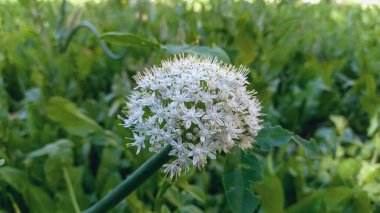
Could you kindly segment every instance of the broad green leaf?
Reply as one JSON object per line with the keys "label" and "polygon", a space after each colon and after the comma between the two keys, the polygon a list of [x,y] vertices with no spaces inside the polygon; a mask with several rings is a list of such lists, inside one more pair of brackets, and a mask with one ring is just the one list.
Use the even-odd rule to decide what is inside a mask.
{"label": "broad green leaf", "polygon": [[31,79],[37,86],[42,87],[43,87],[45,83],[45,79],[43,74],[40,71],[34,70],[33,71],[31,74]]}
{"label": "broad green leaf", "polygon": [[201,209],[194,205],[190,204],[191,205],[187,205],[179,207],[179,213],[200,213],[205,212],[201,210]]}
{"label": "broad green leaf", "polygon": [[40,188],[29,183],[27,175],[24,171],[15,168],[9,167],[0,167],[0,179],[2,179],[10,185],[15,189],[22,195],[28,206],[30,212],[42,213],[47,212],[51,212],[52,209],[55,209],[54,203],[50,197],[45,191]]}
{"label": "broad green leaf", "polygon": [[162,205],[161,208],[160,213],[171,213],[171,212],[168,206],[166,205]]}
{"label": "broad green leaf", "polygon": [[269,151],[274,147],[281,147],[283,146],[291,140],[293,134],[289,131],[284,129],[281,127],[277,125],[278,126],[264,126],[264,127],[259,133],[256,140],[262,151]]}
{"label": "broad green leaf", "polygon": [[257,57],[257,52],[255,44],[253,40],[247,35],[245,30],[243,30],[236,36],[235,41],[239,48],[239,53],[237,59],[236,58],[237,63],[241,64],[248,65]]}
{"label": "broad green leaf", "polygon": [[357,193],[354,198],[352,202],[353,202],[352,207],[352,212],[354,213],[367,212],[371,212],[371,202],[367,195],[364,191],[360,191],[362,192]]}
{"label": "broad green leaf", "polygon": [[81,136],[85,136],[96,131],[101,131],[102,129],[97,123],[90,118],[85,115],[76,107],[74,103],[64,98],[60,97],[53,97],[49,99],[46,105],[46,111],[48,118],[58,123],[66,130],[70,133],[76,135]]}
{"label": "broad green leaf", "polygon": [[307,157],[312,158],[319,158],[320,156],[320,151],[318,146],[315,140],[313,139],[312,139],[308,141],[304,139],[297,135],[294,135],[292,138],[296,143],[304,149]]}
{"label": "broad green leaf", "polygon": [[226,63],[230,63],[230,59],[226,52],[224,50],[217,46],[211,47],[202,46],[198,46],[178,45],[169,44],[167,45],[163,45],[162,48],[166,50],[168,53],[173,54],[179,54],[184,53],[197,55],[202,56],[206,56],[216,58]]}
{"label": "broad green leaf", "polygon": [[359,160],[353,158],[350,158],[342,160],[339,164],[338,163],[337,169],[339,176],[345,181],[354,181],[356,182],[358,174],[360,170],[361,164]]}
{"label": "broad green leaf", "polygon": [[[78,204],[81,209],[85,209],[89,207],[90,203],[89,195],[85,193],[83,186],[83,177],[84,171],[83,166],[81,166],[75,167],[71,166],[66,168],[69,175],[72,186],[74,190],[75,196]],[[68,187],[69,186],[65,185],[67,196],[69,196],[68,191]],[[118,183],[120,183],[121,182],[120,178]],[[109,183],[104,183],[107,184]]]}
{"label": "broad green leaf", "polygon": [[109,193],[119,184],[123,181],[118,172],[115,171],[110,173],[104,182],[104,186],[102,188],[101,197],[103,197],[107,195]]}
{"label": "broad green leaf", "polygon": [[231,210],[235,213],[251,213],[258,207],[259,203],[259,198],[253,193],[252,189],[252,185],[253,181],[261,180],[261,170],[260,163],[256,157],[253,153],[249,153],[243,152],[239,149],[235,149],[229,154],[225,163],[223,178],[223,184],[226,198],[229,206]]}
{"label": "broad green leaf", "polygon": [[62,213],[71,212],[75,212],[75,210],[71,202],[70,196],[69,195],[67,191],[57,191],[55,194],[56,199],[55,203],[56,202],[57,209],[56,213]]}
{"label": "broad green leaf", "polygon": [[165,191],[164,196],[168,201],[178,208],[183,205],[183,202],[182,197],[178,189],[174,185],[170,187]]}
{"label": "broad green leaf", "polygon": [[368,184],[362,187],[361,187],[363,191],[365,191],[369,198],[375,203],[380,203],[380,183],[373,182],[373,183]]}
{"label": "broad green leaf", "polygon": [[365,161],[362,161],[360,168],[360,171],[357,177],[358,179],[358,184],[360,185],[364,185],[376,182],[377,178],[380,177],[380,165],[379,163],[373,164],[369,162]]}
{"label": "broad green leaf", "polygon": [[79,80],[82,80],[86,78],[91,72],[93,68],[94,64],[94,60],[98,59],[95,57],[93,52],[88,51],[84,47],[76,57],[75,59],[77,67],[78,67],[77,70]]}
{"label": "broad green leaf", "polygon": [[284,194],[281,181],[278,177],[274,176],[265,176],[262,182],[255,184],[255,188],[257,192],[257,193],[260,197],[260,201],[261,209],[266,213],[280,213],[284,212]]}
{"label": "broad green leaf", "polygon": [[49,194],[41,188],[33,185],[29,185],[28,187],[28,191],[27,198],[23,198],[26,199],[31,213],[50,213],[53,211],[52,210],[56,209],[55,204],[55,203]]}
{"label": "broad green leaf", "polygon": [[6,166],[2,167],[0,167],[0,179],[4,180],[6,182],[19,192],[19,193],[23,195],[27,192],[28,186],[28,180],[27,175],[24,171],[17,168]]}
{"label": "broad green leaf", "polygon": [[147,209],[150,207],[140,198],[136,192],[133,192],[133,193],[128,196],[127,196],[126,200],[127,200],[128,211],[133,212],[147,212],[151,211]]}
{"label": "broad green leaf", "polygon": [[51,143],[50,143],[39,149],[33,151],[26,156],[24,163],[28,166],[32,164],[33,161],[38,162],[36,158],[42,157],[44,156],[48,156],[43,165],[45,175],[46,179],[46,184],[53,189],[57,189],[62,187],[64,183],[62,177],[62,170],[61,170],[63,166],[70,166],[74,163],[73,154],[73,145],[71,141],[67,139],[61,139]]}
{"label": "broad green leaf", "polygon": [[316,191],[310,195],[298,201],[293,205],[286,209],[286,213],[304,213],[302,212],[318,213],[322,211],[322,209],[326,209],[327,212],[344,212],[344,211],[350,203],[350,201],[355,192],[355,189],[346,187],[336,187],[334,188],[327,188],[320,191]]}
{"label": "broad green leaf", "polygon": [[105,184],[109,177],[111,173],[117,172],[120,167],[120,161],[121,151],[111,146],[107,146],[103,148],[100,164],[98,167],[96,178],[96,189],[98,190],[104,195],[109,192],[110,188],[104,188]]}
{"label": "broad green leaf", "polygon": [[33,151],[27,155],[27,160],[30,160],[34,158],[43,156],[47,155],[54,156],[52,155],[56,155],[65,156],[62,154],[66,152],[70,152],[70,151],[73,146],[72,142],[70,140],[66,139],[60,139],[56,141],[48,144],[41,148],[34,151]]}
{"label": "broad green leaf", "polygon": [[205,202],[206,194],[205,196],[204,192],[200,186],[188,184],[187,182],[182,183],[184,184],[180,184],[180,185],[190,196],[199,201],[203,203]]}
{"label": "broad green leaf", "polygon": [[100,36],[100,38],[105,41],[111,43],[123,46],[136,47],[147,47],[160,48],[160,44],[157,42],[153,40],[149,40],[139,35],[134,34],[130,33],[116,32],[109,32],[104,34]]}
{"label": "broad green leaf", "polygon": [[244,188],[232,188],[225,192],[225,195],[227,198],[228,203],[232,212],[237,213],[248,213],[252,212],[258,207],[260,202],[260,198],[254,194],[251,190]]}

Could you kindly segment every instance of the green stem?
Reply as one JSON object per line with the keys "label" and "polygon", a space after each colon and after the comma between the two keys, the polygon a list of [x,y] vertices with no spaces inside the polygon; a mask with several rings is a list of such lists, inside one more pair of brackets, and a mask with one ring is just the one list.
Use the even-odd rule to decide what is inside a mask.
{"label": "green stem", "polygon": [[68,189],[70,199],[72,204],[75,211],[75,213],[79,213],[81,212],[79,206],[77,202],[73,188],[72,183],[70,179],[69,174],[66,168],[67,167],[63,167],[64,178]]}
{"label": "green stem", "polygon": [[143,183],[166,163],[166,162],[172,157],[168,155],[171,149],[171,146],[165,146],[160,152],[156,154],[141,166],[132,174],[127,178],[105,197],[101,200],[88,209],[82,213],[90,213],[105,212],[110,209],[121,201]]}
{"label": "green stem", "polygon": [[379,156],[380,152],[380,150],[377,148],[376,147],[372,157],[371,162],[371,164],[376,164],[378,156]]}
{"label": "green stem", "polygon": [[162,197],[165,191],[169,188],[170,184],[168,181],[165,181],[161,187],[160,185],[160,188],[155,197],[156,197],[154,203],[154,212],[161,212],[159,208],[160,208],[162,201]]}
{"label": "green stem", "polygon": [[78,31],[78,30],[83,29],[81,28],[87,29],[93,33],[98,40],[99,44],[103,49],[104,51],[110,58],[115,59],[120,59],[125,55],[124,53],[120,54],[116,54],[111,51],[108,47],[106,43],[101,40],[100,39],[101,36],[100,35],[96,29],[90,22],[86,21],[82,21],[82,22],[78,24],[78,25],[71,29],[67,36],[62,36],[61,34],[61,37],[66,38],[66,39],[62,45],[61,43],[61,51],[64,52],[65,52],[69,45],[71,41],[74,36]]}
{"label": "green stem", "polygon": [[273,156],[271,151],[268,155],[267,160],[268,166],[268,170],[271,175],[274,175],[275,173],[275,171],[273,165]]}
{"label": "green stem", "polygon": [[380,152],[380,132],[377,132],[373,137],[372,141],[373,141],[375,147],[374,147],[375,149],[371,160],[371,164],[376,164],[377,160],[378,156],[379,158]]}

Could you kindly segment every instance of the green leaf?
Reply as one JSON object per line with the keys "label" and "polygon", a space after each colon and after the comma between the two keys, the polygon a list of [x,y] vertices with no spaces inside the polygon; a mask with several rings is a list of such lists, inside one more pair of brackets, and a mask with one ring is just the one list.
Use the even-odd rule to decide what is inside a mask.
{"label": "green leaf", "polygon": [[0,159],[0,166],[3,166],[5,164],[5,160],[4,159]]}
{"label": "green leaf", "polygon": [[57,155],[62,156],[62,154],[66,152],[70,152],[73,145],[71,141],[67,139],[60,139],[56,141],[48,144],[41,148],[34,151],[33,151],[27,155],[27,160],[30,160],[34,158],[39,157],[46,155],[51,155],[49,156]]}
{"label": "green leaf", "polygon": [[165,191],[164,196],[169,202],[178,208],[182,206],[183,205],[183,201],[180,193],[178,189],[178,188],[173,185],[173,186],[170,187]]}
{"label": "green leaf", "polygon": [[360,171],[361,163],[359,160],[353,158],[350,158],[342,160],[339,164],[338,163],[337,170],[339,175],[342,179],[343,180],[347,181],[351,180],[356,182],[359,171]]}
{"label": "green leaf", "polygon": [[[27,201],[30,212],[35,213],[51,213],[53,209],[57,209],[55,207],[55,203],[49,194],[42,189],[33,185],[29,185],[28,187],[29,189],[28,190]],[[24,199],[26,199],[25,196]]]}
{"label": "green leaf", "polygon": [[360,171],[357,177],[358,179],[358,184],[360,185],[364,185],[373,183],[377,183],[377,181],[376,181],[380,175],[380,165],[379,163],[373,164],[369,162],[365,161],[362,161],[360,167]]}
{"label": "green leaf", "polygon": [[170,44],[166,45],[161,46],[170,54],[178,54],[185,53],[197,55],[202,56],[207,56],[211,57],[216,58],[226,63],[230,63],[230,59],[227,53],[222,49],[218,46],[209,47],[203,46],[197,46],[179,45],[175,45]]}
{"label": "green leaf", "polygon": [[103,185],[101,193],[101,197],[103,197],[105,196],[113,190],[119,184],[123,181],[118,172],[114,171],[115,172],[112,172],[107,176],[105,182],[104,180],[104,185]]}
{"label": "green leaf", "polygon": [[15,168],[9,167],[2,167],[0,170],[0,179],[2,179],[10,185],[20,193],[27,204],[30,212],[42,213],[47,212],[51,212],[52,209],[55,209],[53,200],[50,197],[45,191],[38,187],[31,184],[28,179],[27,174],[23,171]]}
{"label": "green leaf", "polygon": [[139,35],[134,34],[130,33],[116,32],[109,32],[104,34],[100,36],[100,38],[105,41],[111,43],[123,46],[134,47],[147,47],[160,48],[160,44],[157,42],[153,40],[149,40]]}
{"label": "green leaf", "polygon": [[320,151],[318,146],[315,140],[313,139],[312,139],[309,141],[306,140],[297,135],[294,135],[292,138],[295,142],[305,150],[306,156],[313,159],[321,157],[320,156]]}
{"label": "green leaf", "polygon": [[321,212],[324,207],[327,212],[344,212],[344,210],[350,202],[349,202],[353,195],[355,189],[346,187],[335,187],[333,188],[327,188],[323,190],[314,192],[310,195],[300,200],[293,205],[286,209],[286,213],[302,213],[304,212],[317,213]]}
{"label": "green leaf", "polygon": [[11,167],[6,166],[0,168],[0,179],[2,179],[10,185],[15,189],[21,194],[25,194],[27,192],[28,182],[27,174],[23,171],[19,169]]}
{"label": "green leaf", "polygon": [[51,143],[50,143],[39,149],[33,151],[27,154],[26,158],[24,162],[27,166],[31,165],[33,161],[39,162],[35,159],[44,156],[49,156],[43,165],[43,166],[46,179],[46,183],[50,188],[57,189],[61,187],[63,183],[61,168],[64,166],[71,166],[74,160],[73,157],[73,145],[71,141],[67,139],[61,139]]}
{"label": "green leaf", "polygon": [[166,205],[162,205],[160,211],[160,213],[171,213],[171,212],[168,206]]}
{"label": "green leaf", "polygon": [[[72,167],[67,167],[67,171],[73,187],[76,199],[80,208],[84,209],[88,208],[91,202],[90,201],[89,196],[85,193],[83,185],[83,177],[84,171],[83,166],[74,167],[70,166]],[[67,196],[69,196],[68,187],[69,186],[65,185],[66,193]],[[70,205],[74,205],[71,202],[70,200]],[[119,180],[119,184],[121,182],[120,178]],[[108,182],[104,183],[108,185]]]}
{"label": "green leaf", "polygon": [[194,205],[190,204],[191,205],[187,205],[179,207],[179,213],[200,213],[205,212],[201,210],[201,209]]}
{"label": "green leaf", "polygon": [[239,48],[238,56],[236,59],[237,63],[239,64],[243,64],[248,65],[253,61],[254,61],[257,56],[257,52],[256,47],[253,39],[247,35],[245,30],[241,30],[241,31],[235,38],[235,42]]}
{"label": "green leaf", "polygon": [[378,113],[374,115],[370,120],[370,124],[367,130],[367,135],[369,136],[373,136],[378,129],[379,131],[380,125],[380,113]]}
{"label": "green leaf", "polygon": [[105,184],[112,173],[117,172],[120,167],[120,159],[121,151],[110,146],[107,146],[103,148],[101,160],[97,170],[96,181],[96,189],[100,190],[101,194],[104,195],[108,193],[110,189],[111,188],[105,188],[106,186]]}
{"label": "green leaf", "polygon": [[329,117],[330,119],[334,124],[339,135],[343,135],[344,133],[345,128],[346,128],[348,123],[347,119],[343,116],[337,115],[332,115]]}
{"label": "green leaf", "polygon": [[371,202],[368,196],[365,192],[361,191],[360,193],[359,191],[353,200],[352,209],[353,209],[352,212],[371,212]]}
{"label": "green leaf", "polygon": [[280,213],[284,212],[284,195],[283,188],[281,182],[281,180],[275,176],[265,176],[262,182],[256,184],[255,187],[257,193],[260,197],[261,205],[261,209],[266,213]]}
{"label": "green leaf", "polygon": [[366,185],[362,187],[363,191],[365,191],[369,198],[375,203],[380,203],[380,184],[375,182],[371,183]]}
{"label": "green leaf", "polygon": [[85,115],[76,107],[74,103],[64,98],[60,97],[53,97],[49,99],[46,105],[46,111],[48,118],[60,124],[65,130],[74,135],[83,136],[83,137],[87,135],[96,131],[101,131],[102,129],[97,123],[90,118]]}
{"label": "green leaf", "polygon": [[258,207],[259,203],[259,198],[253,193],[252,188],[252,182],[256,181],[261,179],[261,170],[260,163],[256,157],[253,153],[249,153],[243,152],[239,149],[235,149],[232,153],[229,154],[225,163],[225,170],[223,176],[223,183],[224,189],[228,204],[231,210],[235,213],[251,213]]}
{"label": "green leaf", "polygon": [[281,147],[283,146],[291,140],[293,133],[280,127],[281,126],[275,125],[277,126],[264,126],[264,127],[259,133],[256,140],[257,140],[257,144],[259,145],[261,150],[266,152],[270,151],[273,147]]}
{"label": "green leaf", "polygon": [[[128,209],[131,212],[148,212],[148,210],[149,206],[145,204],[147,203],[146,202],[137,196],[137,192],[135,192],[126,197]],[[126,212],[125,210],[124,212]]]}
{"label": "green leaf", "polygon": [[56,213],[62,213],[71,212],[75,212],[75,210],[72,203],[68,192],[66,191],[56,191],[55,193],[57,210]]}
{"label": "green leaf", "polygon": [[184,184],[180,184],[180,185],[190,196],[199,201],[203,203],[205,202],[206,196],[204,192],[200,186],[195,185],[191,185],[186,182],[182,183]]}

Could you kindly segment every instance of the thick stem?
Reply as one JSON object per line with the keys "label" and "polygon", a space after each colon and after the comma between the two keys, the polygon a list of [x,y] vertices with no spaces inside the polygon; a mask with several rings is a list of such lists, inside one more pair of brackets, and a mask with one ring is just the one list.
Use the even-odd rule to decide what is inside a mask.
{"label": "thick stem", "polygon": [[172,147],[168,145],[163,148],[160,152],[156,154],[141,166],[132,174],[128,177],[111,192],[105,197],[101,200],[88,209],[82,213],[90,213],[105,212],[111,208],[116,205],[143,183],[158,170],[171,158],[168,154]]}

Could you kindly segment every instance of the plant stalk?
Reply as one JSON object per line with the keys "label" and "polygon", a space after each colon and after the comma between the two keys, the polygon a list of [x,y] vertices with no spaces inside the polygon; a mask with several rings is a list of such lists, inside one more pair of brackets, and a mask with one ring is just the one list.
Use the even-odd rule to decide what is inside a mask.
{"label": "plant stalk", "polygon": [[105,212],[110,209],[116,205],[143,183],[158,170],[172,157],[168,155],[171,149],[170,145],[165,146],[160,152],[156,154],[152,157],[127,178],[105,197],[96,203],[91,207],[82,213],[101,213]]}
{"label": "plant stalk", "polygon": [[63,167],[63,171],[64,177],[68,190],[71,202],[75,211],[75,213],[80,213],[80,209],[75,195],[72,183],[70,179],[69,173],[68,172],[66,168],[67,167]]}
{"label": "plant stalk", "polygon": [[99,44],[103,49],[106,54],[111,58],[117,60],[117,59],[121,59],[125,54],[126,53],[117,54],[113,53],[109,48],[105,42],[100,39],[101,36],[100,35],[96,29],[90,22],[86,21],[83,21],[70,30],[70,32],[65,36],[61,36],[61,39],[66,38],[63,44],[61,44],[61,52],[65,52],[70,44],[72,39],[77,32],[82,28],[87,29],[93,33],[98,40]]}

